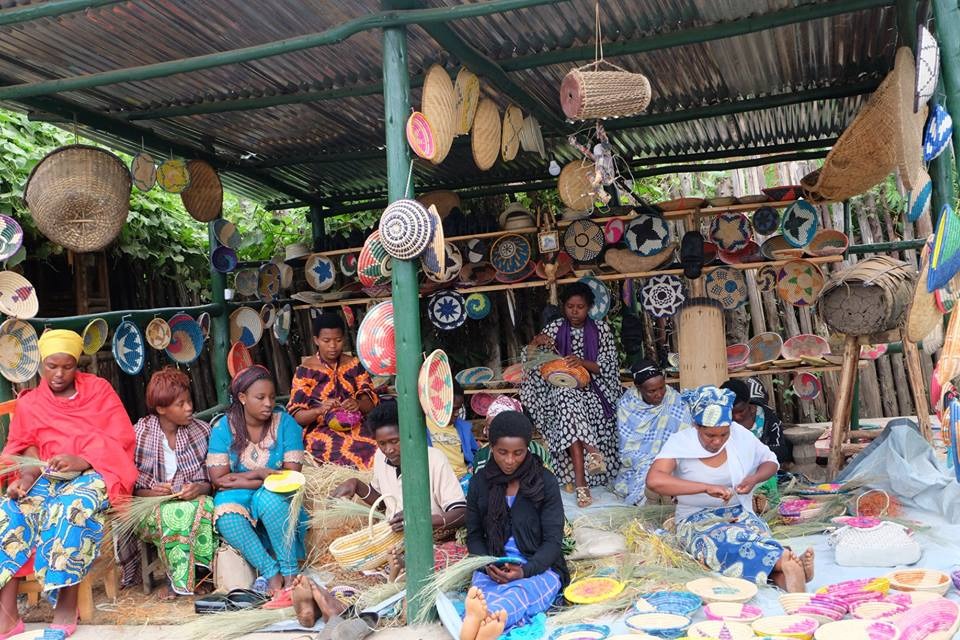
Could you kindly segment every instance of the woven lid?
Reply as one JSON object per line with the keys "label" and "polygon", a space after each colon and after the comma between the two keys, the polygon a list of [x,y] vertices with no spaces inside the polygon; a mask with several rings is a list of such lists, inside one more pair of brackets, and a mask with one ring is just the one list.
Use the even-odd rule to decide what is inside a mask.
{"label": "woven lid", "polygon": [[613,301],[609,290],[604,282],[592,276],[585,276],[578,281],[585,284],[591,289],[594,294],[594,303],[591,307],[588,312],[589,317],[595,321],[603,320],[609,312]]}
{"label": "woven lid", "polygon": [[222,211],[223,191],[220,179],[215,169],[207,162],[200,160],[191,160],[187,163],[190,179],[189,186],[181,192],[181,199],[188,213],[195,219],[201,222],[209,222],[219,217]]}
{"label": "woven lid", "polygon": [[217,246],[211,253],[210,261],[212,266],[220,273],[228,273],[233,271],[238,265],[238,258],[236,252],[231,248],[223,246]]}
{"label": "woven lid", "polygon": [[818,298],[825,284],[825,278],[818,265],[805,260],[791,260],[783,265],[779,270],[777,292],[781,299],[796,306],[806,306],[814,304]]}
{"label": "woven lid", "polygon": [[281,345],[286,344],[289,334],[292,318],[292,307],[288,304],[284,304],[278,312],[273,327],[273,332],[276,339]]}
{"label": "woven lid", "polygon": [[230,342],[241,342],[248,347],[252,347],[258,343],[262,337],[263,327],[259,314],[252,308],[243,306],[236,309],[229,317]]}
{"label": "woven lid", "polygon": [[514,105],[509,105],[504,113],[503,118],[501,141],[501,154],[504,161],[507,162],[512,161],[516,156],[520,147],[520,136],[523,126],[523,115],[520,109]]}
{"label": "woven lid", "polygon": [[772,207],[766,206],[758,208],[753,214],[752,223],[755,233],[762,235],[769,235],[774,233],[778,230],[780,223],[780,215],[778,211]]}
{"label": "woven lid", "polygon": [[244,296],[255,296],[257,292],[258,278],[258,270],[253,268],[247,268],[237,272],[234,277],[234,288],[237,294]]}
{"label": "woven lid", "polygon": [[433,160],[437,154],[437,141],[431,125],[427,117],[421,112],[414,111],[409,117],[406,124],[406,137],[409,145],[416,155],[427,160]]}
{"label": "woven lid", "polygon": [[356,343],[358,356],[365,369],[373,375],[396,375],[396,347],[395,343],[393,306],[391,301],[385,301],[374,306],[365,315],[358,330]]}
{"label": "woven lid", "polygon": [[803,199],[797,201],[788,207],[781,222],[781,232],[785,240],[793,247],[803,247],[810,243],[817,231],[819,224],[819,213],[816,207]]}
{"label": "woven lid", "polygon": [[718,247],[719,251],[736,252],[744,248],[751,239],[751,229],[749,220],[746,215],[738,212],[724,212],[714,217],[710,226],[710,238]]}
{"label": "woven lid", "polygon": [[165,191],[172,193],[181,193],[191,185],[191,176],[187,161],[179,158],[172,158],[161,163],[157,169],[156,179],[159,186]]}
{"label": "woven lid", "polygon": [[640,214],[627,225],[624,232],[624,240],[628,248],[638,255],[646,257],[652,256],[661,252],[670,244],[670,233],[666,220],[661,217],[648,214]]}
{"label": "woven lid", "polygon": [[919,342],[925,338],[941,320],[942,316],[936,304],[935,294],[928,291],[927,282],[929,267],[929,245],[925,245],[922,256],[918,280],[914,290],[914,295],[907,315],[906,324],[907,339],[913,342]]}
{"label": "woven lid", "polygon": [[39,368],[40,358],[37,334],[31,325],[25,322],[11,318],[0,324],[0,374],[10,382],[20,384],[27,382],[35,376]]}
{"label": "woven lid", "polygon": [[382,215],[379,224],[380,240],[387,252],[395,258],[407,260],[418,257],[427,247],[433,235],[432,225],[433,221],[427,210],[420,202],[410,199],[398,199],[387,206]]}
{"label": "woven lid", "polygon": [[675,315],[686,298],[683,283],[679,277],[671,275],[661,275],[649,278],[640,290],[640,298],[643,308],[655,318],[669,317]]}
{"label": "woven lid", "polygon": [[938,83],[940,70],[940,52],[938,43],[933,35],[924,24],[919,24],[918,28],[916,49],[918,53],[916,60],[915,74],[916,78],[914,90],[913,113],[919,113],[923,105],[927,103],[935,92]]}
{"label": "woven lid", "polygon": [[130,173],[133,185],[142,191],[149,191],[156,185],[157,179],[157,168],[154,158],[148,153],[144,152],[140,152],[133,157],[130,167]]}
{"label": "woven lid", "polygon": [[476,165],[481,171],[489,170],[496,162],[500,154],[500,146],[502,129],[499,111],[495,102],[488,98],[481,98],[477,108],[471,132],[471,145],[473,158]]}
{"label": "woven lid", "polygon": [[145,336],[147,344],[154,349],[159,350],[165,349],[169,344],[171,340],[171,328],[167,321],[158,317],[151,320],[145,328]]}
{"label": "woven lid", "polygon": [[84,145],[70,145],[55,150],[43,158],[32,170],[24,191],[24,199],[39,231],[52,241],[70,250],[81,253],[102,250],[118,236],[127,218],[131,189],[131,178],[127,167],[116,155],[95,147]]}
{"label": "woven lid", "polygon": [[82,336],[83,342],[83,352],[87,355],[92,355],[98,352],[106,342],[109,331],[107,322],[102,318],[96,318],[88,323],[84,329]]}
{"label": "woven lid", "polygon": [[29,281],[18,273],[10,271],[0,271],[0,313],[20,319],[27,319],[35,317],[39,309],[39,304],[35,289]]}
{"label": "woven lid", "polygon": [[461,67],[457,74],[454,85],[456,96],[457,117],[456,122],[456,135],[468,134],[473,123],[480,96],[480,83],[478,77],[467,68]]}
{"label": "woven lid", "polygon": [[589,210],[593,208],[596,196],[593,180],[595,173],[594,163],[576,160],[566,164],[561,171],[558,180],[557,189],[561,199],[564,204],[574,210],[579,211]]}
{"label": "woven lid", "polygon": [[705,289],[708,297],[718,302],[724,309],[731,310],[736,309],[745,304],[747,297],[746,279],[742,271],[731,267],[722,267],[709,272],[706,277]]}
{"label": "woven lid", "polygon": [[235,224],[222,218],[219,218],[213,221],[213,230],[218,242],[222,245],[236,250],[240,246],[242,239]]}
{"label": "woven lid", "polygon": [[6,261],[18,251],[22,247],[23,234],[22,229],[18,222],[9,216],[4,215],[0,215],[0,261]]}
{"label": "woven lid", "polygon": [[180,364],[192,364],[201,356],[205,340],[205,334],[202,324],[185,313],[179,313],[171,317],[168,323],[170,328],[171,336],[170,341],[165,350],[168,357],[173,361]]}
{"label": "woven lid", "polygon": [[429,354],[420,368],[418,379],[418,396],[428,424],[440,426],[445,426],[449,424],[452,416],[453,406],[453,379],[448,357],[444,351],[438,349]]}
{"label": "woven lid", "polygon": [[436,328],[443,330],[452,330],[462,326],[467,318],[466,303],[462,295],[455,291],[445,291],[434,295],[427,301],[427,311],[429,319]]}
{"label": "woven lid", "polygon": [[336,277],[336,270],[333,261],[326,256],[319,254],[313,254],[308,259],[304,268],[305,278],[308,284],[316,291],[327,291],[334,285]]}
{"label": "woven lid", "polygon": [[456,133],[457,119],[457,96],[452,81],[443,67],[435,64],[428,69],[424,79],[421,110],[431,125],[435,137],[437,150],[431,161],[436,164],[442,163],[449,151]]}
{"label": "woven lid", "polygon": [[114,358],[119,368],[128,375],[138,375],[143,368],[145,360],[145,344],[140,331],[135,324],[129,321],[123,321],[117,327],[114,333],[112,348]]}
{"label": "woven lid", "polygon": [[253,366],[254,362],[250,353],[246,346],[241,342],[234,342],[227,355],[227,367],[231,378],[235,376],[240,371]]}
{"label": "woven lid", "polygon": [[928,163],[940,155],[950,143],[953,130],[952,117],[942,105],[936,104],[931,113],[924,128],[923,145],[923,160]]}
{"label": "woven lid", "polygon": [[589,220],[576,220],[566,230],[563,237],[563,244],[566,251],[573,259],[579,262],[588,262],[597,258],[604,247],[604,234],[602,228],[597,224]]}
{"label": "woven lid", "polygon": [[498,272],[509,275],[517,273],[524,269],[530,261],[531,253],[531,248],[529,243],[523,236],[513,234],[499,237],[491,247],[491,262]]}
{"label": "woven lid", "polygon": [[474,320],[479,320],[488,316],[492,308],[491,300],[485,293],[472,293],[466,297],[465,304],[468,317]]}

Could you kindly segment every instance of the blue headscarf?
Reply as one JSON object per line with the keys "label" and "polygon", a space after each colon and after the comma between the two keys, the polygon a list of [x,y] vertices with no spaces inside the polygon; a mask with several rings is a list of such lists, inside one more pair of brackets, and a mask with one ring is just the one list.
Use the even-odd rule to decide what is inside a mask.
{"label": "blue headscarf", "polygon": [[733,421],[732,413],[736,398],[736,394],[728,389],[722,389],[712,385],[705,385],[696,389],[683,391],[682,395],[689,405],[692,418],[697,425],[704,427],[716,427],[729,426]]}

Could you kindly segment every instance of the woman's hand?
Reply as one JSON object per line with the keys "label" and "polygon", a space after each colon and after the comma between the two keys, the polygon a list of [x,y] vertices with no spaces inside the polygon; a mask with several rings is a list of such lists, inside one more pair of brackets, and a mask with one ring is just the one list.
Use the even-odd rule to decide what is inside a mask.
{"label": "woman's hand", "polygon": [[738,494],[744,495],[752,493],[757,483],[756,479],[752,476],[746,476],[741,482],[741,483],[737,485],[735,489]]}
{"label": "woman's hand", "polygon": [[66,472],[84,472],[92,467],[86,460],[78,456],[69,454],[59,454],[51,458],[48,463],[48,467],[53,471]]}
{"label": "woman's hand", "polygon": [[535,336],[531,342],[529,346],[536,347],[553,348],[555,345],[554,340],[549,336],[542,333]]}
{"label": "woman's hand", "polygon": [[390,525],[393,532],[401,533],[404,529],[404,519],[403,512],[399,511],[390,518],[388,522]]}
{"label": "woman's hand", "polygon": [[506,564],[498,566],[490,564],[486,568],[486,572],[489,577],[499,584],[504,584],[524,578],[523,577],[523,571],[521,565],[511,564]]}
{"label": "woman's hand", "polygon": [[179,499],[183,501],[191,501],[203,495],[207,495],[210,490],[209,484],[204,482],[197,482],[184,485],[179,493]]}
{"label": "woman's hand", "polygon": [[351,478],[339,484],[331,493],[331,498],[337,498],[352,499],[358,492],[358,480],[355,478]]}
{"label": "woman's hand", "polygon": [[23,471],[18,479],[14,481],[8,486],[6,494],[10,499],[17,500],[26,497],[39,476]]}
{"label": "woman's hand", "polygon": [[733,496],[733,492],[731,488],[717,485],[706,485],[704,491],[708,495],[715,498],[723,500],[724,502],[728,502]]}
{"label": "woman's hand", "polygon": [[173,493],[172,486],[170,483],[157,483],[151,487],[151,490],[155,496],[159,496],[170,495]]}
{"label": "woman's hand", "polygon": [[329,399],[323,401],[313,410],[317,412],[319,418],[325,416],[339,405],[338,401],[333,399]]}
{"label": "woman's hand", "polygon": [[359,411],[359,404],[355,398],[348,398],[341,402],[340,407],[347,411]]}
{"label": "woman's hand", "polygon": [[583,367],[584,361],[580,358],[574,355],[569,355],[564,357],[565,364],[571,367]]}
{"label": "woman's hand", "polygon": [[216,481],[219,488],[233,488],[238,487],[245,480],[237,474],[233,473],[229,473],[222,476]]}

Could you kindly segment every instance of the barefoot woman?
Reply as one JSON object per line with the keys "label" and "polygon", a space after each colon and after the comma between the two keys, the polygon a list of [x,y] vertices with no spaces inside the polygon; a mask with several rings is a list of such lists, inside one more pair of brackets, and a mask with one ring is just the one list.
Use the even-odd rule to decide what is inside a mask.
{"label": "barefoot woman", "polygon": [[532,424],[522,413],[507,411],[497,416],[490,425],[489,434],[492,459],[471,481],[467,498],[467,545],[472,555],[489,555],[519,559],[523,562],[491,566],[473,574],[460,640],[484,640],[495,638],[506,629],[528,622],[537,614],[547,610],[569,578],[561,547],[564,523],[563,505],[556,479],[528,449],[532,434]]}
{"label": "barefoot woman", "polygon": [[[769,577],[781,588],[790,592],[803,592],[808,578],[800,559],[774,539],[767,524],[752,511],[752,496],[754,488],[774,475],[780,466],[771,450],[731,417],[736,396],[732,391],[711,386],[704,386],[683,395],[688,399],[695,428],[677,432],[667,440],[647,475],[647,486],[652,491],[677,498],[676,522],[678,538],[690,554],[713,570],[728,576],[743,578],[763,585]],[[812,550],[804,556],[812,571]]]}

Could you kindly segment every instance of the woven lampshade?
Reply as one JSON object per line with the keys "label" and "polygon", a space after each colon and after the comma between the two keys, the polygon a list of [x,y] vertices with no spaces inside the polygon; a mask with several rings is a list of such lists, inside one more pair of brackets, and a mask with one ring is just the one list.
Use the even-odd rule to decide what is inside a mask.
{"label": "woven lampshade", "polygon": [[489,170],[495,163],[500,154],[501,133],[502,129],[499,113],[496,103],[486,97],[479,102],[475,116],[471,133],[471,145],[474,162],[481,171]]}
{"label": "woven lampshade", "polygon": [[185,208],[192,217],[201,222],[209,222],[221,216],[223,197],[222,185],[215,169],[205,161],[199,160],[190,160],[187,164],[190,177],[190,186],[180,194]]}
{"label": "woven lampshade", "polygon": [[428,70],[425,77],[423,88],[421,110],[426,117],[433,129],[437,147],[436,155],[430,160],[435,164],[440,164],[446,157],[452,144],[456,131],[457,105],[457,96],[452,82],[444,69],[439,65],[432,65]]}

